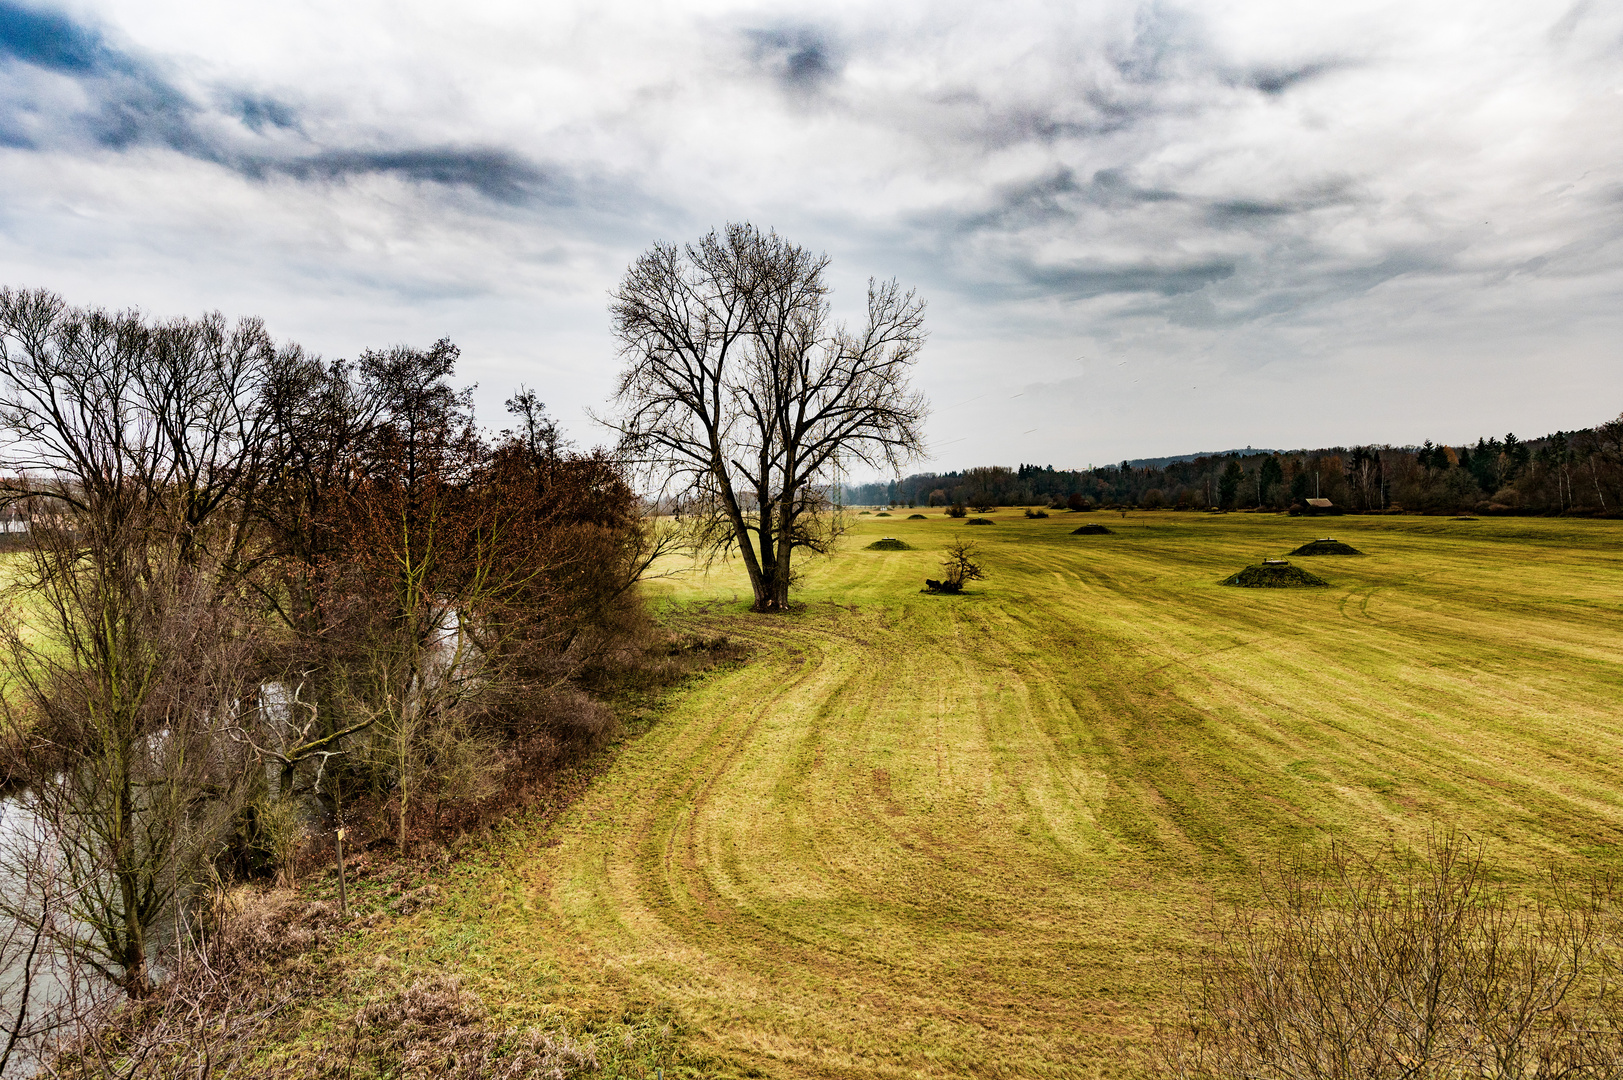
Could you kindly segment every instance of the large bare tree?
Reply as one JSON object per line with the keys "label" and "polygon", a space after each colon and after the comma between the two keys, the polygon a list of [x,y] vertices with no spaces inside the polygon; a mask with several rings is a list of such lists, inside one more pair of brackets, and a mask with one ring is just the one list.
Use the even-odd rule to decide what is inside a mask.
{"label": "large bare tree", "polygon": [[[136,315],[70,308],[50,292],[0,292],[0,499],[30,511],[30,544],[13,568],[0,623],[0,734],[12,780],[25,785],[15,804],[36,820],[61,868],[62,895],[45,904],[0,892],[0,917],[52,930],[53,942],[136,997],[151,991],[154,930],[173,916],[202,870],[224,845],[253,770],[234,733],[254,685],[253,636],[232,598],[247,518],[242,508],[254,468],[256,385],[273,347],[256,321],[228,328],[218,316],[150,325]],[[33,872],[14,863],[12,851],[0,851],[0,875]]]}
{"label": "large bare tree", "polygon": [[614,419],[628,454],[648,467],[671,495],[699,511],[700,535],[716,551],[736,546],[749,573],[757,612],[787,609],[794,549],[826,550],[838,531],[827,500],[833,473],[845,461],[891,471],[920,452],[927,404],[909,385],[910,370],[924,341],[923,303],[893,282],[869,282],[865,325],[856,332],[831,320],[826,258],[748,224],[732,224],[690,245],[656,244],[632,265],[612,298],[613,325],[627,365],[620,379]]}

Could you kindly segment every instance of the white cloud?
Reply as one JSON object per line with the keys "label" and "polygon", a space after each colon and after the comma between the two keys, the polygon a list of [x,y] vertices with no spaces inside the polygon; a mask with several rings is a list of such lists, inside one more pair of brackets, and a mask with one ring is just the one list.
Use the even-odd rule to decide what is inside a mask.
{"label": "white cloud", "polygon": [[[605,296],[628,260],[655,238],[687,240],[728,219],[750,219],[833,255],[841,297],[854,309],[866,275],[899,276],[929,298],[934,336],[917,377],[942,408],[933,429],[942,464],[1027,460],[1069,464],[1222,446],[1452,438],[1589,424],[1623,407],[1617,296],[1623,273],[1623,133],[1615,125],[1623,22],[1610,7],[1591,6],[1238,3],[830,5],[287,4],[250,8],[150,0],[59,9],[117,60],[87,74],[16,55],[0,61],[0,98],[16,147],[0,150],[0,278],[55,287],[77,302],[265,314],[274,330],[329,353],[451,334],[489,417],[514,382],[534,384],[581,440],[601,439],[581,418],[613,385]],[[133,86],[150,96],[128,139],[109,141],[107,124]],[[19,8],[0,2],[0,42]]]}

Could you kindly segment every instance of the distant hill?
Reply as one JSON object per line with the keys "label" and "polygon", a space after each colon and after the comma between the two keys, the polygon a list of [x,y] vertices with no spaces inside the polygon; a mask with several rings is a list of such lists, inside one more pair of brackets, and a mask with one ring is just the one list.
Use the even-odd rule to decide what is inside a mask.
{"label": "distant hill", "polygon": [[1213,457],[1244,456],[1258,454],[1266,454],[1277,455],[1285,452],[1277,449],[1255,448],[1249,446],[1242,449],[1235,449],[1200,452],[1164,457],[1132,459],[1126,463],[1131,467],[1160,469],[1174,463],[1191,461],[1201,458]]}

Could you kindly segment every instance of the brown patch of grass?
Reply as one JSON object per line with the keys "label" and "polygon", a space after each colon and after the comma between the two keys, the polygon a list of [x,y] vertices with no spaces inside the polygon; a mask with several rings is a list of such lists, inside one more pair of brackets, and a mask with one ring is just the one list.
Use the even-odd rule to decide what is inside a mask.
{"label": "brown patch of grass", "polygon": [[361,1008],[354,1017],[356,1057],[364,1061],[379,1075],[415,1080],[446,1077],[456,1080],[558,1080],[599,1071],[600,1063],[595,1045],[576,1040],[561,1030],[519,1029],[491,1025],[485,1004],[454,976],[440,974],[417,979],[407,987]]}

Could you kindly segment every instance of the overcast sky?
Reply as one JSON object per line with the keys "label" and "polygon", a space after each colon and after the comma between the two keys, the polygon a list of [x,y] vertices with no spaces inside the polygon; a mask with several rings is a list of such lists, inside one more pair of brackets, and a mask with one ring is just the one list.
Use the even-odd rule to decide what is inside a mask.
{"label": "overcast sky", "polygon": [[688,241],[729,220],[750,220],[833,257],[836,311],[858,316],[867,277],[897,278],[928,300],[931,335],[915,380],[933,402],[930,465],[1049,463],[1062,467],[1213,448],[1465,440],[1591,425],[1623,411],[1623,4],[1612,2],[1189,3],[543,4],[282,1],[276,4],[0,0],[0,284],[51,287],[73,302],[173,314],[261,314],[274,334],[330,356],[451,336],[488,423],[517,382],[531,384],[581,445],[607,441],[583,411],[604,406],[617,370],[606,297],[631,259],[655,240]]}

